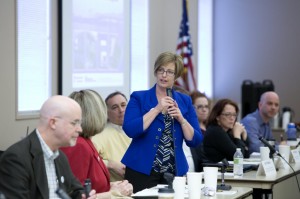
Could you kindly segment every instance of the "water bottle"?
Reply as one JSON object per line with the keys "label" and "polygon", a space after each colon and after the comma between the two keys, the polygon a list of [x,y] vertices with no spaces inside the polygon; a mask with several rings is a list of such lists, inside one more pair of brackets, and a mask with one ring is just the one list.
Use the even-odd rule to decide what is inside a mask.
{"label": "water bottle", "polygon": [[297,140],[297,132],[296,125],[293,123],[289,123],[287,126],[286,134],[287,136],[287,140]]}
{"label": "water bottle", "polygon": [[234,165],[233,170],[234,176],[238,176],[239,177],[243,176],[243,155],[240,148],[237,148],[235,153],[233,157]]}
{"label": "water bottle", "polygon": [[272,128],[277,129],[279,128],[279,119],[280,117],[278,112],[274,117],[272,123]]}
{"label": "water bottle", "polygon": [[282,121],[282,127],[286,132],[287,128],[287,127],[291,120],[291,108],[287,107],[285,107],[283,108]]}

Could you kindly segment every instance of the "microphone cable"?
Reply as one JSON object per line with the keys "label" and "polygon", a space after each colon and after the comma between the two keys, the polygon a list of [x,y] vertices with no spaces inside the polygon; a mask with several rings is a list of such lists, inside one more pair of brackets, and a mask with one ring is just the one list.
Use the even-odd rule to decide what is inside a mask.
{"label": "microphone cable", "polygon": [[295,176],[298,188],[298,189],[300,193],[300,188],[299,183],[296,172],[295,171],[286,159],[279,153],[277,153],[277,157],[278,156],[285,161],[292,170]]}
{"label": "microphone cable", "polygon": [[270,153],[273,155],[274,153],[285,161],[289,166],[292,170],[294,174],[296,179],[299,192],[300,192],[300,188],[296,172],[295,171],[286,159],[272,146],[261,136],[260,138],[259,136],[259,140],[266,146],[270,149]]}

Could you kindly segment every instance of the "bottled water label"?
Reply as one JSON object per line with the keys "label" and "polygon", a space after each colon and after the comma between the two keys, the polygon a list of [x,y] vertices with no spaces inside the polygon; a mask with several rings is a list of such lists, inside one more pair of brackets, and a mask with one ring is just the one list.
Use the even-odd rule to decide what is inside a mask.
{"label": "bottled water label", "polygon": [[234,158],[234,164],[243,164],[243,158]]}
{"label": "bottled water label", "polygon": [[234,172],[234,176],[243,176],[243,158],[234,158],[234,166],[233,170]]}

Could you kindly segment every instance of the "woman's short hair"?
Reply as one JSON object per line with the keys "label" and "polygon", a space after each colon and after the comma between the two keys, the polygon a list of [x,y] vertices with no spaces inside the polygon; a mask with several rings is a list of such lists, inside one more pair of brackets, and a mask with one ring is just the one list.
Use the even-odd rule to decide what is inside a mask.
{"label": "woman's short hair", "polygon": [[82,110],[82,133],[79,135],[86,138],[88,138],[95,135],[103,130],[107,121],[107,108],[105,103],[101,96],[95,91],[94,90],[86,89],[87,90],[83,90],[72,92],[69,96],[69,97],[75,100],[80,106]]}
{"label": "woman's short hair", "polygon": [[160,67],[169,63],[174,63],[175,65],[175,79],[176,79],[181,76],[182,73],[184,69],[183,60],[181,56],[171,52],[162,52],[157,58],[154,65],[154,73],[156,76],[157,71]]}
{"label": "woman's short hair", "polygon": [[235,109],[237,114],[239,113],[239,109],[237,104],[233,101],[229,99],[221,99],[216,102],[211,111],[207,120],[207,125],[214,124],[218,124],[217,117],[221,115],[226,105],[232,105]]}

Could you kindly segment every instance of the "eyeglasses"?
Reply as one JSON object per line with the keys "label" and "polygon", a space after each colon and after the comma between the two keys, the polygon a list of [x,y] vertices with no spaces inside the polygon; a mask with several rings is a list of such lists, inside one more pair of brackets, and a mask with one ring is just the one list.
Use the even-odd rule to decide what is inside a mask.
{"label": "eyeglasses", "polygon": [[195,109],[198,109],[196,110],[201,109],[209,109],[209,106],[207,105],[195,105],[195,107],[194,105]]}
{"label": "eyeglasses", "polygon": [[158,74],[164,74],[166,71],[166,75],[169,76],[174,76],[175,74],[175,72],[171,70],[164,70],[163,68],[159,68],[157,71]]}
{"label": "eyeglasses", "polygon": [[237,116],[237,114],[233,113],[222,113],[221,115],[225,116],[227,118],[233,117],[236,118]]}

